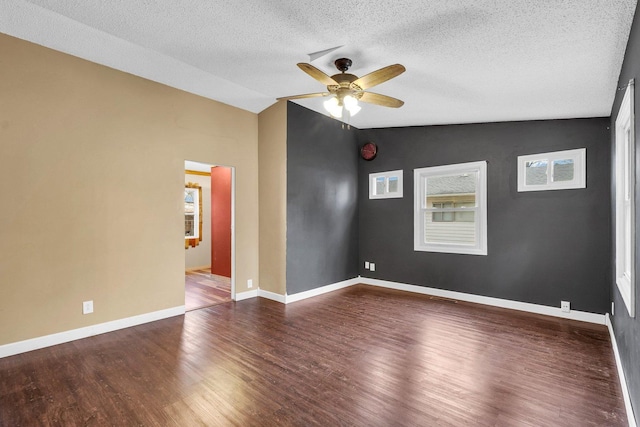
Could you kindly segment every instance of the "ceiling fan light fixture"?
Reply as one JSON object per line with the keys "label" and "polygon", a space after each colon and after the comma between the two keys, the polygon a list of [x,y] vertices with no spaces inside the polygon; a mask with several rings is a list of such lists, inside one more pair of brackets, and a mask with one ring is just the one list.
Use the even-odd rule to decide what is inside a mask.
{"label": "ceiling fan light fixture", "polygon": [[339,118],[342,117],[342,113],[343,107],[340,103],[337,97],[331,97],[330,99],[326,100],[323,104],[325,109],[329,112],[331,116],[335,118]]}
{"label": "ceiling fan light fixture", "polygon": [[319,92],[276,98],[278,101],[331,96],[332,97],[323,103],[325,109],[333,117],[339,119],[346,115],[347,120],[357,114],[362,108],[358,105],[359,101],[385,107],[398,108],[405,104],[401,100],[367,91],[367,89],[378,85],[396,77],[406,71],[405,67],[400,64],[394,64],[374,71],[362,77],[347,73],[353,62],[347,58],[340,58],[333,62],[340,73],[331,76],[310,64],[306,63],[298,63],[297,65],[300,69],[319,82],[326,86],[326,92]]}
{"label": "ceiling fan light fixture", "polygon": [[350,116],[352,117],[356,115],[361,109],[361,108],[358,104],[358,100],[354,97],[350,95],[348,95],[343,98],[343,102],[344,106],[348,111]]}
{"label": "ceiling fan light fixture", "polygon": [[350,109],[354,106],[357,106],[358,102],[356,98],[350,95],[346,95],[343,99],[343,103],[345,107],[345,108]]}

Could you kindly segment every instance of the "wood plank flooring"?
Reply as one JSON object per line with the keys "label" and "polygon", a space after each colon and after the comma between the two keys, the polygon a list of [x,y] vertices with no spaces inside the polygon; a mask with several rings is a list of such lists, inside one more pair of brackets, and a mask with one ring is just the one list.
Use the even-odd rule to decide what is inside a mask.
{"label": "wood plank flooring", "polygon": [[218,275],[211,274],[210,269],[201,269],[199,270],[193,270],[185,272],[185,310],[189,311],[231,301],[231,283],[230,278]]}
{"label": "wood plank flooring", "polygon": [[360,285],[286,305],[260,298],[217,305],[181,316],[77,341],[0,360],[0,426],[138,426],[610,426],[625,426],[626,418],[609,336],[606,327]]}

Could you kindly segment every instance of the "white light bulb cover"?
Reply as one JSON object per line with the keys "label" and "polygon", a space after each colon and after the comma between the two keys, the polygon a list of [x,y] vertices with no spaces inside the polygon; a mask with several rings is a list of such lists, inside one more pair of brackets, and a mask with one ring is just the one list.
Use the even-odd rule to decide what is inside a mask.
{"label": "white light bulb cover", "polygon": [[338,99],[334,97],[333,97],[323,103],[324,107],[331,115],[332,116],[338,118],[342,116],[342,107],[339,103]]}
{"label": "white light bulb cover", "polygon": [[350,95],[348,95],[343,98],[343,103],[345,107],[349,110],[358,105],[358,100],[354,97]]}
{"label": "white light bulb cover", "polygon": [[358,113],[361,109],[361,108],[358,104],[358,99],[350,95],[348,95],[343,98],[343,103],[345,108],[349,113],[349,117],[352,117]]}
{"label": "white light bulb cover", "polygon": [[338,105],[338,100],[336,97],[332,97],[330,98],[324,102],[324,106],[328,109]]}

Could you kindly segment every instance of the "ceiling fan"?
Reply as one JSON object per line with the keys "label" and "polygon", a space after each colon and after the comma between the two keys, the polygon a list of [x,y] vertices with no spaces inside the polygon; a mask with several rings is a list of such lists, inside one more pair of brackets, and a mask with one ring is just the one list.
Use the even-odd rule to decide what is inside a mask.
{"label": "ceiling fan", "polygon": [[323,104],[326,110],[334,117],[342,117],[344,107],[348,112],[349,116],[353,116],[362,108],[358,105],[358,101],[394,108],[399,108],[405,103],[401,100],[384,95],[365,91],[366,90],[398,76],[406,70],[404,66],[399,64],[390,65],[361,77],[345,72],[352,66],[352,61],[347,58],[336,59],[334,63],[340,73],[330,76],[308,63],[298,63],[297,66],[303,71],[327,87],[327,92],[311,93],[277,98],[277,100],[287,100],[318,97],[333,96]]}

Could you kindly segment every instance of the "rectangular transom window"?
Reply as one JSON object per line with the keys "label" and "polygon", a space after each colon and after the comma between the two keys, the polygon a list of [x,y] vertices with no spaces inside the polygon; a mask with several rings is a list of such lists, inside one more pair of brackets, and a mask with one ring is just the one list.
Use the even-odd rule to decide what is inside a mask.
{"label": "rectangular transom window", "polygon": [[372,199],[395,198],[403,198],[403,170],[396,170],[385,172],[373,173],[369,175],[369,198]]}
{"label": "rectangular transom window", "polygon": [[414,204],[414,250],[419,251],[487,255],[487,238],[486,161],[423,168],[414,170],[415,197]]}
{"label": "rectangular transom window", "polygon": [[518,157],[518,191],[520,192],[586,188],[586,148],[578,149],[521,156]]}

